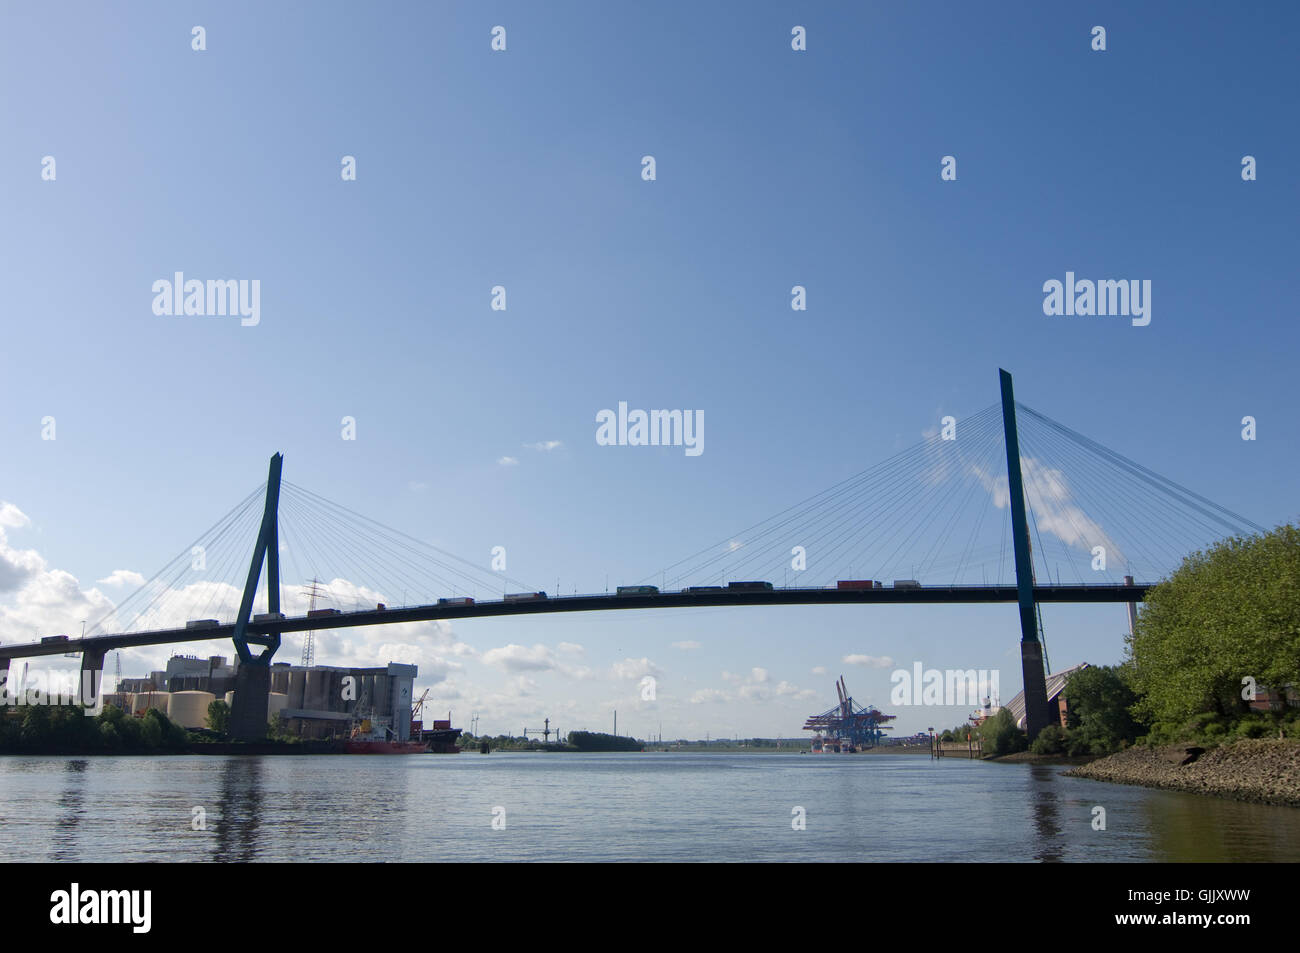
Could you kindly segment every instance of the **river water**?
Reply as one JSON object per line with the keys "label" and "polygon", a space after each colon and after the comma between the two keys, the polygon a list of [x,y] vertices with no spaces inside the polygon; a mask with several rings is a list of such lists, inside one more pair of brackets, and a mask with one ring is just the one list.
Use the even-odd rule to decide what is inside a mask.
{"label": "river water", "polygon": [[[11,861],[1041,861],[1300,861],[1300,811],[1063,777],[1059,766],[1005,764],[905,755],[842,756],[650,753],[560,754],[495,752],[489,755],[363,756],[0,758],[0,855]],[[1094,830],[1095,807],[1105,808],[1105,830]]]}

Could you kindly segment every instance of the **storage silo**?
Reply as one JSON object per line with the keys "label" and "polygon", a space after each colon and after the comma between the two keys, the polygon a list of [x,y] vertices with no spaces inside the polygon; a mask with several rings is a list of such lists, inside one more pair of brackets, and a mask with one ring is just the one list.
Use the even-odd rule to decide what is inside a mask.
{"label": "storage silo", "polygon": [[133,694],[131,711],[133,715],[142,715],[151,708],[158,709],[166,714],[171,693],[164,691],[153,691]]}
{"label": "storage silo", "polygon": [[302,707],[306,709],[317,710],[330,710],[331,684],[332,672],[327,670],[313,669],[306,673],[304,696]]}
{"label": "storage silo", "polygon": [[276,663],[271,666],[270,679],[270,691],[280,693],[287,693],[290,679],[291,679],[291,668],[288,663]]}
{"label": "storage silo", "polygon": [[215,699],[215,695],[205,691],[182,691],[171,694],[168,705],[167,714],[172,721],[188,729],[206,727],[208,707]]}
{"label": "storage silo", "polygon": [[102,694],[104,708],[113,707],[123,709],[129,713],[131,710],[131,694],[127,693],[114,692]]}
{"label": "storage silo", "polygon": [[272,692],[268,694],[268,722],[274,719],[277,714],[287,708],[288,697],[285,693]]}
{"label": "storage silo", "polygon": [[288,707],[298,709],[306,707],[304,702],[307,679],[307,672],[302,669],[295,669],[290,672],[288,692]]}

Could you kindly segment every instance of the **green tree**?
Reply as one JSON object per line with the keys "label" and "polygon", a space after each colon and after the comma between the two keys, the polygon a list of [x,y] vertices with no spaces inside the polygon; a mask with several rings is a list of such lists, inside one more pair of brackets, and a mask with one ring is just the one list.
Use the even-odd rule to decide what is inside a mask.
{"label": "green tree", "polygon": [[295,742],[300,740],[298,736],[289,731],[287,721],[282,712],[276,712],[268,723],[267,738],[272,741],[281,742]]}
{"label": "green tree", "polygon": [[1000,755],[1005,754],[1013,754],[1030,747],[1030,738],[1020,729],[1015,726],[1015,719],[1011,717],[1011,709],[998,709],[995,715],[985,720],[979,728],[980,736],[984,743],[984,754]]}
{"label": "green tree", "polygon": [[1132,666],[1132,686],[1141,697],[1135,711],[1154,725],[1182,725],[1198,713],[1207,712],[1236,718],[1248,709],[1241,697],[1243,678],[1253,678],[1258,685],[1274,687],[1300,683],[1300,529],[1288,523],[1258,537],[1225,539],[1206,551],[1190,555],[1169,579],[1150,589],[1133,634],[1126,639]]}
{"label": "green tree", "polygon": [[983,743],[983,750],[986,755],[999,756],[1024,751],[1028,746],[1028,739],[1026,733],[1017,727],[1009,709],[1003,707],[981,724],[978,730]]}
{"label": "green tree", "polygon": [[207,708],[206,724],[209,729],[223,736],[228,736],[229,730],[230,708],[225,701],[217,699],[211,702]]}
{"label": "green tree", "polygon": [[1135,741],[1141,729],[1131,711],[1139,699],[1124,678],[1132,674],[1117,666],[1099,666],[1084,669],[1071,676],[1064,690],[1068,711],[1067,722],[1077,746],[1089,753],[1100,754],[1109,753]]}

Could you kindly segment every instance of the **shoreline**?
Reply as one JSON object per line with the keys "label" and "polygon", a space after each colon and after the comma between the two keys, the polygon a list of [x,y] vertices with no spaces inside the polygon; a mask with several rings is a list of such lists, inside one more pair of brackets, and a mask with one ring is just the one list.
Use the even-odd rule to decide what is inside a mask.
{"label": "shoreline", "polygon": [[1041,755],[1026,751],[1000,756],[992,756],[983,759],[995,763],[1011,763],[1046,764],[1069,765],[1078,767],[1090,764],[1103,759],[1105,756],[1090,755],[1076,756],[1060,755]]}
{"label": "shoreline", "polygon": [[1065,776],[1215,796],[1246,802],[1300,808],[1300,739],[1246,739],[1209,749],[1184,743],[1159,747],[1135,746],[1066,771]]}

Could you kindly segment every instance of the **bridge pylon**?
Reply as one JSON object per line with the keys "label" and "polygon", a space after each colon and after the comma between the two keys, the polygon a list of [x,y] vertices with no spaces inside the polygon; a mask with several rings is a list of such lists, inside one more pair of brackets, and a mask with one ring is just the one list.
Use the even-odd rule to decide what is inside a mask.
{"label": "bridge pylon", "polygon": [[1030,544],[1015,413],[1015,404],[1011,374],[1000,369],[1001,397],[1017,583],[1017,592],[1022,635],[1021,650],[1025,708],[1026,730],[1031,740],[1051,722],[1047,697],[1042,644],[1039,640]]}
{"label": "bridge pylon", "polygon": [[[276,615],[280,610],[280,581],[278,551],[278,506],[283,455],[277,452],[270,460],[264,511],[232,637],[239,661],[230,720],[230,736],[237,740],[257,740],[266,737],[271,659],[280,644],[280,633],[276,630],[252,633],[247,630],[259,581],[265,562],[267,585],[267,612]],[[250,650],[249,643],[262,646],[262,650],[256,657]]]}

